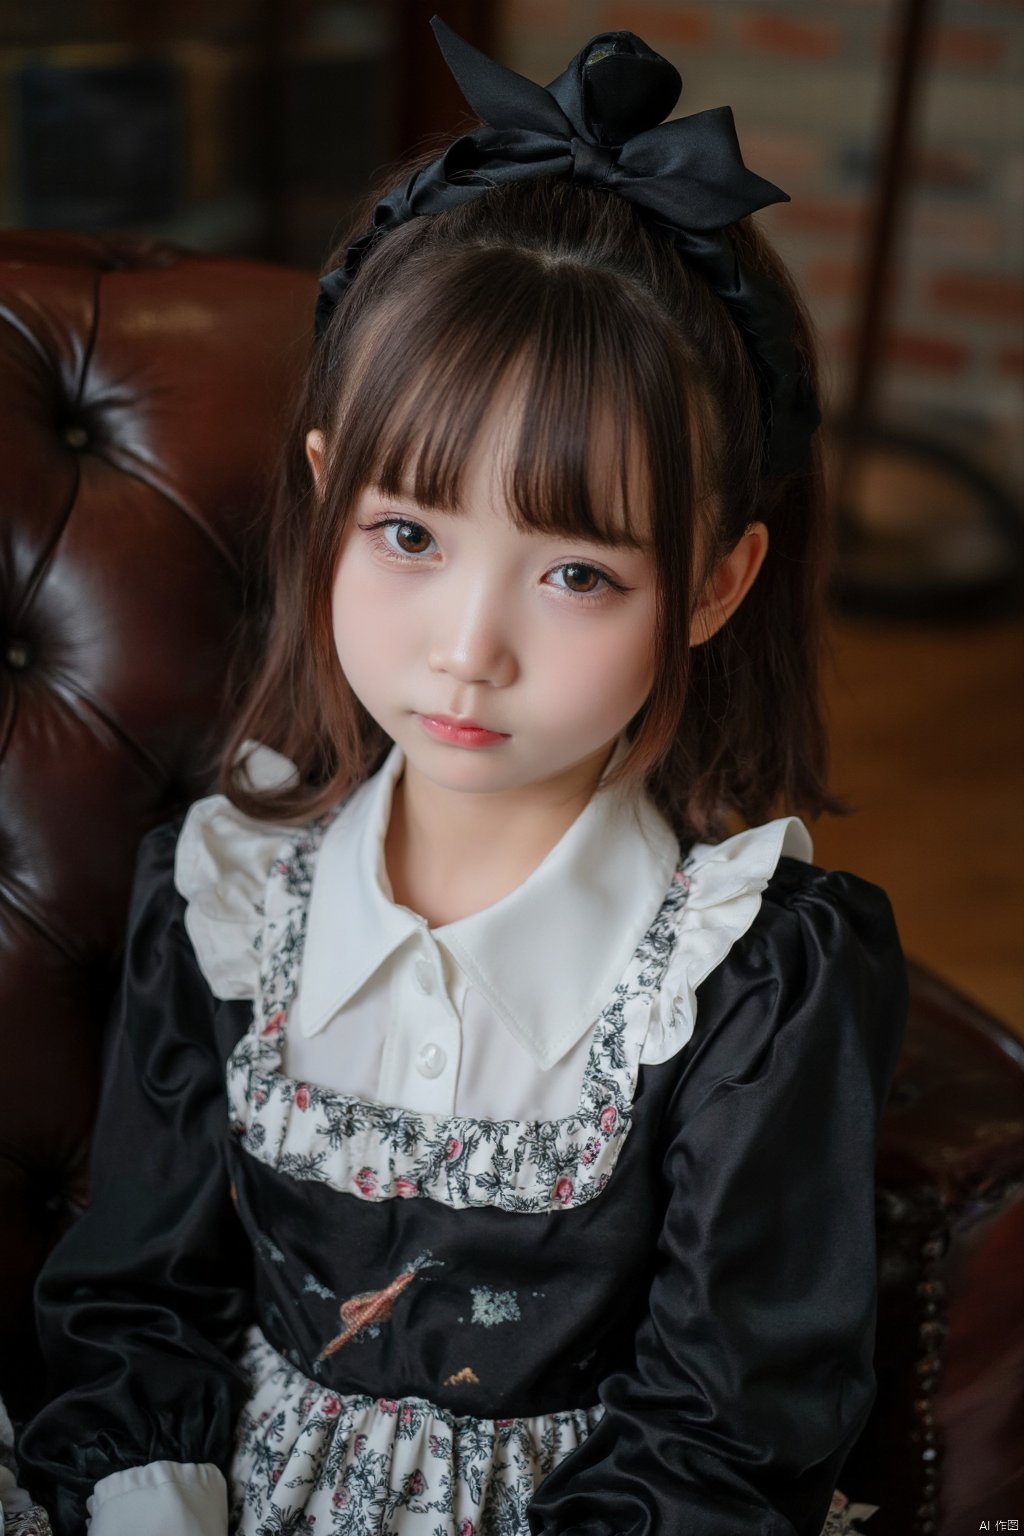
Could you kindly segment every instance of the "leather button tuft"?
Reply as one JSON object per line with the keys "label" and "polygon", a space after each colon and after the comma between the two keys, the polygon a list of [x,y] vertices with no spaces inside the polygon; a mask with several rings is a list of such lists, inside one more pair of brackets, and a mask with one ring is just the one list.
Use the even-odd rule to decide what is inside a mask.
{"label": "leather button tuft", "polygon": [[12,670],[19,671],[25,670],[31,662],[33,653],[31,645],[25,640],[11,639],[6,644],[4,654],[6,663]]}
{"label": "leather button tuft", "polygon": [[446,1064],[446,1054],[440,1047],[432,1043],[428,1043],[421,1047],[416,1058],[417,1069],[422,1076],[429,1079],[435,1078],[441,1074]]}
{"label": "leather button tuft", "polygon": [[76,451],[86,448],[89,441],[89,435],[83,427],[76,425],[66,427],[62,433],[65,444]]}

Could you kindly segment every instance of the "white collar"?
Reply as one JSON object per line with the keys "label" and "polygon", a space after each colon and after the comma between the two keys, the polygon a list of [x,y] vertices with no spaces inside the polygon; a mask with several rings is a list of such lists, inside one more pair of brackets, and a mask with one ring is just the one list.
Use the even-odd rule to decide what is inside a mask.
{"label": "white collar", "polygon": [[[528,878],[505,897],[479,912],[431,930],[431,938],[447,951],[541,1071],[553,1066],[594,1023],[661,905],[681,851],[670,826],[649,800],[626,791],[598,788],[577,818]],[[380,770],[354,792],[324,836],[318,855],[310,900],[302,976],[301,1031],[308,1036],[318,1033],[399,946],[428,927],[420,916],[393,901],[383,856],[394,788],[404,766],[404,753],[395,745]]]}

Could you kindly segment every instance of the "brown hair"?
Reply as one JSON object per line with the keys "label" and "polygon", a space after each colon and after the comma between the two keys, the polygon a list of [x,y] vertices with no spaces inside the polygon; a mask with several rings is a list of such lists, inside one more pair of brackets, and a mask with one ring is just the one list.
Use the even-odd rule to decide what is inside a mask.
{"label": "brown hair", "polygon": [[[611,415],[622,471],[620,506],[628,510],[627,464],[639,444],[648,483],[654,553],[659,573],[657,667],[651,694],[626,731],[630,746],[613,777],[643,783],[682,840],[722,837],[730,813],[756,824],[780,803],[812,813],[843,808],[827,791],[818,673],[826,558],[824,486],[818,439],[804,468],[782,477],[764,474],[760,391],[747,348],[727,306],[632,205],[611,193],[550,179],[505,185],[430,218],[411,219],[371,248],[314,353],[280,472],[271,537],[273,604],[255,671],[222,759],[221,785],[238,807],[254,817],[301,822],[326,811],[379,765],[391,742],[350,691],[334,652],[330,611],[332,580],[346,518],[362,486],[373,482],[392,495],[410,481],[417,501],[456,507],[462,470],[497,387],[515,370],[526,403],[507,470],[506,497],[520,525],[614,542],[622,537],[594,480],[590,448],[597,414]],[[768,525],[769,549],[754,587],[727,623],[705,644],[689,648],[689,619],[702,582],[692,579],[698,550],[704,576],[754,520]],[[792,300],[795,345],[812,388],[818,383],[811,324],[786,270],[752,219],[743,219],[729,230],[742,263],[779,283]],[[255,739],[280,751],[298,766],[297,783],[274,791],[254,791],[239,760],[243,742]],[[304,434],[316,425],[329,437],[323,494],[317,497],[304,453]]]}

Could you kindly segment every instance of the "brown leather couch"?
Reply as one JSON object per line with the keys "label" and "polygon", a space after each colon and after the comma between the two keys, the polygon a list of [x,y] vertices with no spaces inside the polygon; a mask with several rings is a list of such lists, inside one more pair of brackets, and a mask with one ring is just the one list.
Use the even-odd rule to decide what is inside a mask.
{"label": "brown leather couch", "polygon": [[[3,1068],[0,1126],[0,1392],[16,1420],[29,1411],[39,1381],[31,1318],[31,1282],[50,1244],[87,1199],[88,1145],[135,847],[142,833],[206,790],[228,647],[259,567],[265,491],[291,389],[305,359],[316,286],[313,276],[251,262],[193,257],[160,245],[55,234],[7,233],[0,235],[0,1021]],[[881,1296],[876,1409],[842,1479],[851,1497],[881,1505],[870,1536],[966,1536],[983,1520],[1024,1519],[1024,1048],[998,1024],[922,969],[913,966],[910,1031],[882,1134],[878,1183]]]}

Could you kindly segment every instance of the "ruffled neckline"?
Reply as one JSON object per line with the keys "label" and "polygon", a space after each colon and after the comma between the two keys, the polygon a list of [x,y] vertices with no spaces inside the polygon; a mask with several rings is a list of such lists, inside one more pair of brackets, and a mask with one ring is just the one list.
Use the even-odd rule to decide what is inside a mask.
{"label": "ruffled neckline", "polygon": [[[798,817],[781,818],[714,844],[695,844],[675,872],[658,911],[597,1020],[575,1112],[559,1119],[530,1121],[429,1115],[289,1078],[281,1070],[289,1007],[296,994],[317,850],[340,808],[298,831],[254,822],[220,795],[193,806],[179,840],[175,881],[187,901],[186,926],[201,968],[217,997],[253,999],[254,1023],[227,1060],[227,1085],[233,1132],[250,1155],[290,1177],[317,1180],[363,1200],[431,1198],[456,1208],[486,1206],[531,1213],[572,1209],[598,1196],[608,1182],[630,1128],[638,1067],[666,1061],[684,1048],[696,1027],[696,990],[756,919],[763,891],[783,856],[810,859],[811,841]],[[280,779],[293,766],[259,748],[250,758],[249,775]]]}
{"label": "ruffled neckline", "polygon": [[659,909],[596,1024],[575,1113],[550,1121],[492,1120],[461,1115],[435,1116],[380,1104],[315,1084],[296,1081],[280,1071],[289,1007],[297,988],[316,850],[331,816],[280,845],[268,873],[256,950],[259,960],[253,1026],[231,1054],[226,1074],[234,1132],[247,1152],[286,1175],[319,1181],[368,1201],[427,1197],[456,1208],[490,1205],[525,1213],[571,1209],[596,1197],[607,1184],[630,1126],[640,1054],[653,1004],[678,933],[677,917],[691,889],[678,870]]}

